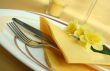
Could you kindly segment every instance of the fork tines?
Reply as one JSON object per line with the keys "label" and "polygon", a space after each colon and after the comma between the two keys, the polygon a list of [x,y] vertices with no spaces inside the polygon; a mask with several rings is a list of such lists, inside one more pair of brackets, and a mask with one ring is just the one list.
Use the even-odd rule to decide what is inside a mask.
{"label": "fork tines", "polygon": [[22,42],[27,43],[31,41],[32,40],[28,38],[19,28],[16,24],[17,23],[11,22],[7,24],[11,30],[15,35],[16,36],[22,41]]}

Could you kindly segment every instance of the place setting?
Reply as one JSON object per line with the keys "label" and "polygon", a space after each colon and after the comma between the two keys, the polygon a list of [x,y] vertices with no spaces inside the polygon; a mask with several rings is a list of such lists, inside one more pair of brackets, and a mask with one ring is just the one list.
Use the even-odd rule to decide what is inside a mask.
{"label": "place setting", "polygon": [[0,17],[2,21],[1,24],[4,24],[4,28],[3,28],[1,33],[0,34],[0,43],[3,47],[4,48],[19,60],[32,69],[36,71],[74,71],[72,70],[81,71],[107,71],[109,70],[103,67],[105,65],[110,65],[110,51],[109,46],[106,42],[106,39],[98,32],[97,32],[87,25],[83,25],[79,24],[82,23],[76,19],[72,21],[69,23],[63,21],[51,16],[49,16],[45,14],[26,11],[21,10],[1,9],[0,10]]}
{"label": "place setting", "polygon": [[[7,7],[9,3],[9,8],[1,8],[0,11],[0,46],[10,54],[17,60],[21,62],[21,66],[23,64],[27,66],[25,67],[31,69],[34,71],[86,71],[109,71],[110,69],[110,46],[109,38],[110,32],[108,31],[109,29],[109,22],[108,18],[107,18],[109,14],[106,12],[109,12],[107,4],[105,5],[104,6],[105,2],[100,1],[96,0],[92,0],[88,1],[88,0],[83,1],[79,0],[59,0],[40,0],[36,1],[32,0],[34,1],[15,1],[16,5],[11,3],[10,5],[11,1],[7,3]],[[12,70],[14,70],[13,66],[9,63],[15,64],[15,70],[20,70],[16,68],[19,68],[15,61],[8,59],[13,62],[6,62],[11,66],[5,65],[11,69],[10,67],[12,66]],[[5,58],[4,61],[6,61]],[[21,6],[24,5],[23,7]]]}

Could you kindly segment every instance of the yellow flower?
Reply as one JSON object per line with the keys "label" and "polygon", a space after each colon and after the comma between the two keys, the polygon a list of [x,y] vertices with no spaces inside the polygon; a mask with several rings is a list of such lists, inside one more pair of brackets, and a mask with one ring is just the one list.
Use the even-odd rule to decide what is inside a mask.
{"label": "yellow flower", "polygon": [[91,28],[86,25],[79,25],[78,22],[74,21],[76,22],[72,22],[66,27],[65,32],[68,34],[73,36],[73,38],[77,39],[81,45],[84,45],[87,50],[91,50],[91,46],[92,47],[97,50],[102,51],[103,49],[104,39],[98,34],[94,32],[93,31]]}
{"label": "yellow flower", "polygon": [[80,25],[78,29],[75,31],[73,35],[76,37],[80,38],[81,36],[86,34],[86,33],[90,32],[89,28],[85,25]]}
{"label": "yellow flower", "polygon": [[84,35],[84,31],[85,31],[83,27],[81,27],[75,31],[73,35],[77,37],[81,37],[79,36]]}
{"label": "yellow flower", "polygon": [[[102,45],[104,44],[104,40],[103,39],[99,34],[91,32],[92,33],[86,33],[85,35],[85,39],[87,44],[86,47],[89,48],[92,46],[94,49],[99,50],[101,50],[99,51],[103,50],[103,46]],[[88,47],[88,44],[92,45]]]}
{"label": "yellow flower", "polygon": [[74,22],[70,22],[68,26],[66,27],[65,32],[68,34],[73,34],[76,30],[78,28],[78,24]]}
{"label": "yellow flower", "polygon": [[86,38],[85,40],[85,35],[81,35],[79,38],[81,42],[85,44],[86,42],[87,44]]}
{"label": "yellow flower", "polygon": [[91,44],[102,43],[103,41],[101,40],[103,40],[101,36],[99,34],[95,33],[88,33],[86,34],[85,35],[85,39]]}

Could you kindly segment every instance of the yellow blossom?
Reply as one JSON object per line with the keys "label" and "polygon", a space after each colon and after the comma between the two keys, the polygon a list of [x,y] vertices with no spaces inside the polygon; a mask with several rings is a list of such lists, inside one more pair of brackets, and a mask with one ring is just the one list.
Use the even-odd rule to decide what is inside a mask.
{"label": "yellow blossom", "polygon": [[[99,34],[92,32],[93,33],[89,33],[85,34],[85,39],[87,43],[91,45],[90,48],[92,46],[94,49],[102,51],[100,50],[104,50],[103,49],[104,40],[103,39]],[[89,48],[89,47],[88,46],[88,48]]]}
{"label": "yellow blossom", "polygon": [[74,36],[81,38],[80,37],[80,36],[85,34],[91,31],[90,30],[88,27],[89,26],[84,25],[80,25],[78,29],[74,32]]}
{"label": "yellow blossom", "polygon": [[75,31],[73,35],[77,37],[81,37],[79,36],[84,35],[84,31],[85,31],[83,27],[81,27]]}
{"label": "yellow blossom", "polygon": [[70,22],[68,26],[66,27],[65,31],[67,34],[71,34],[75,32],[78,27],[78,24],[74,22]]}
{"label": "yellow blossom", "polygon": [[79,25],[78,22],[72,22],[66,27],[65,31],[67,34],[71,34],[73,37],[74,38],[78,40],[82,45],[84,45],[87,50],[91,50],[91,46],[92,47],[97,50],[102,51],[103,50],[104,40],[101,36],[102,35],[97,34],[99,33],[93,32],[93,30],[91,28],[86,25]]}

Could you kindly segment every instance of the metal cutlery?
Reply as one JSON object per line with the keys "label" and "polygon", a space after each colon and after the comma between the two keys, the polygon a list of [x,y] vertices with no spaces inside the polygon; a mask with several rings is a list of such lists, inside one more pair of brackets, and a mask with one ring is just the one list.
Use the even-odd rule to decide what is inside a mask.
{"label": "metal cutlery", "polygon": [[19,41],[20,40],[27,45],[31,47],[45,46],[48,46],[55,47],[49,44],[48,43],[35,41],[27,37],[20,29],[14,22],[11,22],[7,24],[8,26],[15,35],[15,37],[16,35],[18,39],[19,37]]}
{"label": "metal cutlery", "polygon": [[52,46],[56,47],[58,46],[54,43],[55,42],[51,40],[50,37],[51,36],[49,36],[37,29],[27,24],[16,18],[12,18],[13,22],[20,25],[21,26],[27,30],[33,33],[35,37],[36,37],[40,39],[46,43],[47,43]]}

